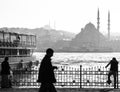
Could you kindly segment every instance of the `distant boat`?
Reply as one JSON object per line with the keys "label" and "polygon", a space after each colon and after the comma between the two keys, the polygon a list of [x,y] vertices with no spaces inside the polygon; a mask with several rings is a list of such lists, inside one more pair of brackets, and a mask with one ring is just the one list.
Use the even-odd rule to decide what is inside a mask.
{"label": "distant boat", "polygon": [[33,53],[35,48],[36,48],[36,35],[27,34],[23,34],[12,32],[10,32],[0,31],[0,63],[2,62],[5,56],[8,56],[9,58],[9,62],[10,64],[17,63],[19,63],[22,59],[24,64],[25,61],[26,62],[33,61],[34,59],[32,56]]}

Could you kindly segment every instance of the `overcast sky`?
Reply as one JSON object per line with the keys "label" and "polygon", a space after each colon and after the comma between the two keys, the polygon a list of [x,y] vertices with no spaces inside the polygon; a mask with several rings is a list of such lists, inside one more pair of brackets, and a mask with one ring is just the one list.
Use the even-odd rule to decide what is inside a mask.
{"label": "overcast sky", "polygon": [[84,26],[88,23],[90,22],[97,26],[97,11],[99,7],[100,15],[100,31],[103,33],[107,33],[107,29],[108,11],[110,11],[111,21],[111,32],[119,32],[120,34],[120,22],[119,24],[120,18],[120,0],[0,0],[0,27],[14,27],[33,28],[39,28],[44,26],[45,25],[49,24],[49,20],[52,28],[56,28],[58,30],[63,30],[76,33],[79,33]]}

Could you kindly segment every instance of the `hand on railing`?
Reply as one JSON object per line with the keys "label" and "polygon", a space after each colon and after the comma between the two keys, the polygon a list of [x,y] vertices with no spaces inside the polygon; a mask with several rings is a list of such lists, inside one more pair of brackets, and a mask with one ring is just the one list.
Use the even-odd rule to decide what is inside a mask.
{"label": "hand on railing", "polygon": [[40,83],[40,80],[38,79],[37,78],[36,82]]}
{"label": "hand on railing", "polygon": [[53,66],[53,70],[55,69],[59,69],[58,68],[57,66]]}
{"label": "hand on railing", "polygon": [[107,66],[104,67],[107,68]]}

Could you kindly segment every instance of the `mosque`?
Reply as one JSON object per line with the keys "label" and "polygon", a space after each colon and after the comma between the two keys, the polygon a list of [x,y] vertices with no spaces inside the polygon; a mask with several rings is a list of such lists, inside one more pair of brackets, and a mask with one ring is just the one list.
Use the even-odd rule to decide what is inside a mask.
{"label": "mosque", "polygon": [[106,38],[99,30],[100,28],[100,21],[99,10],[98,8],[97,17],[97,27],[96,29],[95,25],[90,22],[91,23],[86,24],[84,28],[81,29],[81,32],[77,34],[75,38],[71,39],[73,40],[71,41],[69,46],[71,50],[75,51],[92,52],[92,51],[95,52],[119,52],[120,50],[120,40],[111,40],[110,37],[110,12],[108,12],[108,33]]}

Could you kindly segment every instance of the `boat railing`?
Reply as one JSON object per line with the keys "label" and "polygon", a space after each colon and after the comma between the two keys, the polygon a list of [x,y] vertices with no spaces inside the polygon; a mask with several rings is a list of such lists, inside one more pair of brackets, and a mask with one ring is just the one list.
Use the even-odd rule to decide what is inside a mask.
{"label": "boat railing", "polygon": [[0,41],[0,47],[35,47],[36,46],[35,43],[29,43],[31,42],[27,43],[24,41],[21,42],[16,40],[13,42],[4,42]]}
{"label": "boat railing", "polygon": [[25,34],[21,34],[9,32],[0,31],[0,47],[36,47],[36,36],[34,35]]}

